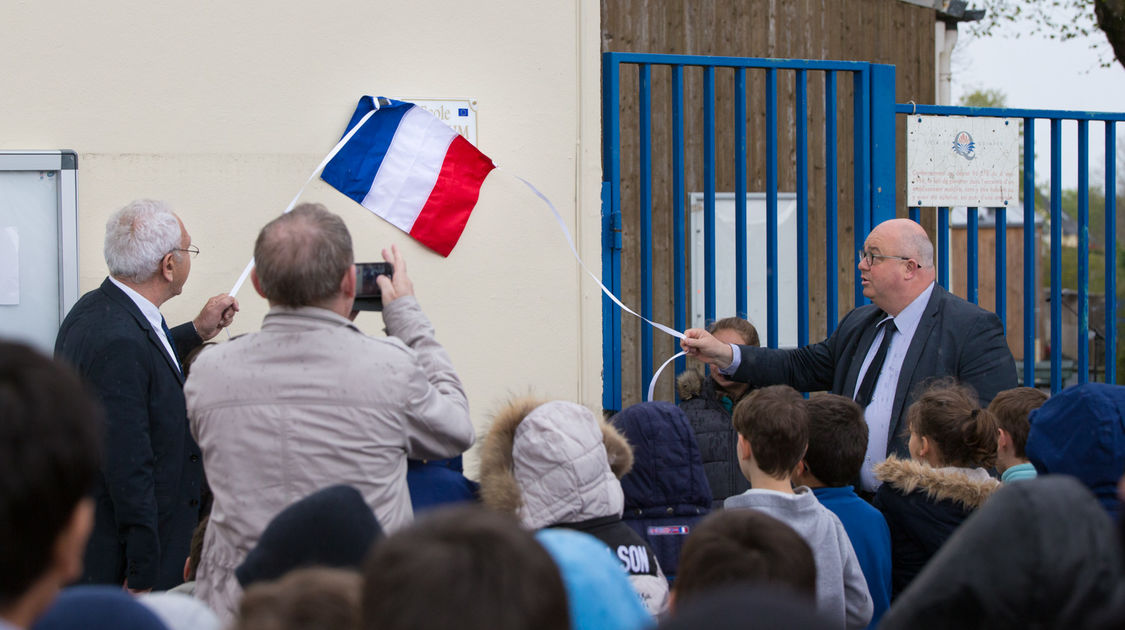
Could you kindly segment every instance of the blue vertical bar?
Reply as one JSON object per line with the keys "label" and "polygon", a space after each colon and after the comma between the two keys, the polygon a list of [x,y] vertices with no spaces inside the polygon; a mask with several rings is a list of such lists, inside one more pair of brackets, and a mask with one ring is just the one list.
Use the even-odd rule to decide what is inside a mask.
{"label": "blue vertical bar", "polygon": [[1116,159],[1115,122],[1105,121],[1105,222],[1104,226],[1105,242],[1105,336],[1104,344],[1105,358],[1105,383],[1116,383],[1117,310],[1116,295],[1116,263],[1117,259],[1116,240],[1116,179],[1115,175]]}
{"label": "blue vertical bar", "polygon": [[950,250],[949,235],[949,207],[939,207],[937,211],[938,215],[938,233],[937,237],[938,253],[936,258],[940,261],[938,268],[938,284],[949,291],[949,262],[950,258],[949,254]]}
{"label": "blue vertical bar", "polygon": [[967,300],[974,304],[979,304],[978,287],[978,257],[979,253],[978,230],[978,207],[967,207],[967,242],[966,289]]}
{"label": "blue vertical bar", "polygon": [[778,348],[778,275],[777,260],[778,252],[777,195],[778,177],[777,138],[777,74],[775,69],[769,68],[766,75],[766,147],[767,155],[766,186],[767,206],[766,210],[767,266],[767,332],[768,348]]}
{"label": "blue vertical bar", "polygon": [[871,228],[882,222],[896,217],[896,158],[895,69],[894,65],[870,64],[870,93],[871,139],[870,143],[871,179]]}
{"label": "blue vertical bar", "polygon": [[[675,64],[672,68],[673,98],[672,106],[673,162],[673,200],[674,275],[674,325],[677,331],[686,330],[686,263],[685,222],[687,221],[685,209],[686,198],[684,166],[684,123],[683,100],[683,67]],[[677,375],[686,369],[686,357],[676,359],[674,368]],[[675,350],[675,342],[672,338]]]}
{"label": "blue vertical bar", "polygon": [[1078,120],[1078,250],[1077,254],[1078,276],[1077,280],[1078,286],[1078,336],[1077,343],[1078,381],[1081,385],[1089,381],[1089,210],[1089,122],[1085,120]]}
{"label": "blue vertical bar", "polygon": [[798,345],[802,347],[808,344],[809,328],[808,314],[809,292],[808,237],[808,187],[807,164],[808,160],[807,85],[807,72],[799,69],[796,73],[796,146],[797,244],[797,277]]}
{"label": "blue vertical bar", "polygon": [[1023,151],[1023,223],[1024,227],[1023,238],[1023,278],[1024,386],[1035,387],[1036,339],[1036,313],[1039,291],[1036,281],[1036,269],[1039,262],[1036,255],[1038,242],[1036,225],[1035,202],[1035,119],[1026,117],[1023,121],[1024,144]]}
{"label": "blue vertical bar", "polygon": [[920,224],[921,223],[920,214],[920,208],[915,206],[909,207],[909,218],[913,221]]}
{"label": "blue vertical bar", "polygon": [[1051,348],[1051,389],[1053,395],[1062,389],[1061,368],[1062,355],[1061,350],[1062,337],[1061,332],[1061,264],[1062,236],[1061,227],[1062,223],[1061,200],[1061,148],[1062,140],[1060,119],[1055,118],[1050,121],[1051,139],[1050,149],[1051,161],[1050,228],[1051,232],[1050,273],[1051,298],[1050,302],[1051,322],[1050,344]]}
{"label": "blue vertical bar", "polygon": [[995,256],[995,272],[994,276],[996,280],[995,293],[995,311],[1003,326],[1006,335],[1007,331],[1006,308],[1006,291],[1007,287],[1006,268],[1006,242],[1007,234],[1006,229],[1007,207],[995,208],[995,241],[996,245]]}
{"label": "blue vertical bar", "polygon": [[[620,263],[617,239],[619,235],[620,175],[619,77],[619,67],[613,53],[605,53],[602,58],[603,124],[603,203],[602,211],[603,229],[602,272],[603,283],[616,295],[620,295]],[[611,410],[621,410],[621,310],[606,296],[602,296],[603,336],[603,408]]]}
{"label": "blue vertical bar", "polygon": [[735,74],[735,173],[736,187],[735,210],[735,229],[736,251],[735,259],[736,297],[735,303],[737,316],[744,319],[748,318],[747,235],[746,197],[747,193],[747,132],[745,68],[737,68]]}
{"label": "blue vertical bar", "polygon": [[837,269],[838,261],[838,184],[837,161],[837,71],[826,71],[825,76],[825,207],[826,227],[825,231],[826,271],[826,329],[829,336],[838,324],[838,283],[839,273]]}
{"label": "blue vertical bar", "polygon": [[715,198],[716,192],[715,149],[715,96],[714,67],[708,66],[703,69],[704,107],[704,215],[705,289],[705,326],[716,320],[716,260],[715,237]]}
{"label": "blue vertical bar", "polygon": [[[859,251],[871,228],[870,132],[869,134],[870,114],[869,90],[870,80],[869,71],[858,71],[853,74],[854,126],[854,187],[853,250]],[[859,306],[868,302],[862,294],[862,286],[858,266],[853,266],[855,306]]]}
{"label": "blue vertical bar", "polygon": [[[642,63],[639,67],[638,89],[639,185],[639,191],[641,299],[641,315],[648,320],[653,320],[652,271],[652,162],[650,65]],[[653,371],[653,349],[652,329],[646,325],[640,327],[641,353],[641,383],[646,384],[650,381]]]}

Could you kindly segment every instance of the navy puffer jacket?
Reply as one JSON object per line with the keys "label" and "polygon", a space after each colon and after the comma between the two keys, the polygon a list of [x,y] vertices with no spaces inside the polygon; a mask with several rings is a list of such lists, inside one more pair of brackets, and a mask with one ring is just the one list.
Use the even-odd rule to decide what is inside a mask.
{"label": "navy puffer jacket", "polygon": [[697,521],[710,512],[712,496],[696,440],[687,418],[679,408],[669,402],[648,402],[631,406],[614,416],[611,422],[633,447],[634,461],[633,469],[620,480],[625,497],[623,520],[649,543],[670,581],[674,579],[683,542]]}

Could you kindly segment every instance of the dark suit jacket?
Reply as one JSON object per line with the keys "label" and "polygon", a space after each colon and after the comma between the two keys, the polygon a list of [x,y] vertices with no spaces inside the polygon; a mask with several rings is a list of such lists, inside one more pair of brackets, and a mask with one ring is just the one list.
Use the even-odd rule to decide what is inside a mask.
{"label": "dark suit jacket", "polygon": [[[892,409],[887,452],[908,459],[906,427],[903,421],[909,404],[920,394],[926,381],[935,377],[952,376],[975,389],[982,405],[987,405],[997,393],[1017,386],[1016,366],[1005,339],[1002,324],[996,315],[949,293],[936,283],[904,359]],[[830,391],[850,398],[854,392],[859,371],[876,334],[876,324],[888,315],[875,305],[866,305],[848,312],[828,340],[800,348],[775,349],[741,346],[741,363],[733,378],[756,385],[787,384],[801,391]]]}
{"label": "dark suit jacket", "polygon": [[[61,323],[54,352],[74,365],[98,395],[106,411],[106,430],[103,468],[93,492],[96,504],[95,523],[86,552],[83,581],[120,585],[127,579],[131,588],[168,589],[182,582],[182,569],[189,550],[191,535],[198,520],[202,477],[200,450],[190,435],[182,386],[184,380],[154,330],[131,299],[107,278],[100,287],[82,296]],[[181,357],[202,342],[190,322],[172,329],[171,340]]]}

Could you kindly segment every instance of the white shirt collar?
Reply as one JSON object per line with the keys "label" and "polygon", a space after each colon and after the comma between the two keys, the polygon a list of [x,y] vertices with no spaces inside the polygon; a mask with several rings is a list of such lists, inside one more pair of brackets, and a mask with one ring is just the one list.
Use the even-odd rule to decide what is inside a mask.
{"label": "white shirt collar", "polygon": [[162,331],[162,316],[157,306],[151,302],[141,294],[124,284],[112,276],[109,276],[109,280],[126,294],[135,304],[148,321],[152,324],[154,329],[158,331]]}
{"label": "white shirt collar", "polygon": [[923,291],[894,318],[894,322],[897,330],[907,339],[912,338],[924,312],[934,288],[935,284],[932,282]]}
{"label": "white shirt collar", "polygon": [[136,305],[161,341],[169,357],[173,358],[173,362],[179,370],[179,363],[171,345],[172,341],[164,332],[164,320],[157,306],[142,295],[110,275],[109,280],[126,294]]}

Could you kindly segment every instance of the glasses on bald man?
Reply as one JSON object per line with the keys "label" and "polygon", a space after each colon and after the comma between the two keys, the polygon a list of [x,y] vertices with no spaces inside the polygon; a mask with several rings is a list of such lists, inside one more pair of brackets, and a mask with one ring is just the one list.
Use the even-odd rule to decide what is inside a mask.
{"label": "glasses on bald man", "polygon": [[877,254],[860,249],[857,253],[857,262],[861,262],[866,261],[869,266],[873,265],[877,259],[893,259],[905,261],[913,260],[912,258],[899,256]]}

